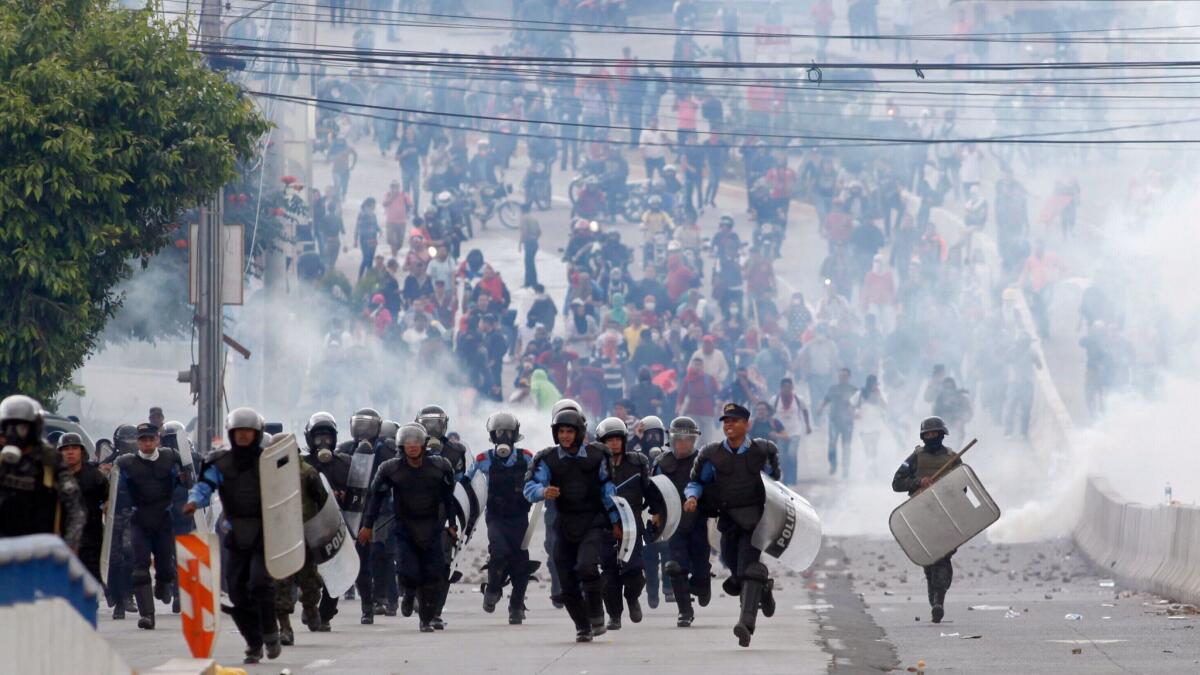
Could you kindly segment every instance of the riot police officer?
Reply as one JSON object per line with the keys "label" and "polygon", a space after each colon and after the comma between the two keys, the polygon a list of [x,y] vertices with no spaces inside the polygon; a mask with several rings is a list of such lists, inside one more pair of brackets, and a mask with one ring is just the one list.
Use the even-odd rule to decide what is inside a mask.
{"label": "riot police officer", "polygon": [[[906,492],[911,496],[917,492],[928,487],[933,476],[947,464],[958,461],[944,442],[948,429],[944,421],[937,416],[924,419],[920,426],[920,437],[923,441],[896,471],[891,485],[895,492]],[[931,606],[931,615],[933,623],[940,623],[944,616],[945,597],[953,578],[952,552],[933,564],[923,568],[927,582],[928,599]]]}
{"label": "riot police officer", "polygon": [[[546,554],[546,566],[550,576],[551,584],[551,603],[557,609],[562,609],[563,605],[561,601],[561,583],[557,568],[554,562],[554,552],[557,539],[557,529],[556,525],[557,511],[554,500],[544,500],[543,522],[545,533],[543,547]],[[551,421],[563,410],[573,410],[583,416],[582,407],[573,399],[564,398],[556,402],[551,409]],[[584,420],[586,426],[586,416]]]}
{"label": "riot police officer", "polygon": [[[305,563],[299,571],[285,579],[276,580],[275,608],[281,644],[285,646],[293,646],[295,637],[290,618],[295,609],[294,592],[297,588],[302,608],[302,621],[313,633],[320,628],[319,607],[322,597],[323,586],[315,561],[310,553],[306,551]],[[306,525],[321,511],[327,499],[333,498],[326,490],[318,472],[305,458],[300,457],[300,471],[302,518]]]}
{"label": "riot police officer", "polygon": [[[707,518],[702,509],[682,514],[678,527],[668,542],[669,552],[665,570],[674,590],[674,597],[678,607],[677,627],[690,627],[695,618],[691,595],[696,596],[701,607],[707,606],[711,598],[711,570]],[[670,423],[670,449],[660,454],[655,462],[654,474],[668,477],[677,490],[682,501],[698,453],[695,447],[702,431],[691,417],[678,417]]]}
{"label": "riot police officer", "polygon": [[214,490],[220,495],[225,517],[231,527],[222,542],[227,553],[223,572],[233,606],[232,617],[247,644],[244,662],[251,664],[261,661],[265,647],[268,659],[278,658],[282,650],[274,604],[274,581],[266,569],[263,537],[262,500],[260,485],[259,458],[263,452],[264,420],[255,410],[245,407],[233,409],[226,417],[227,439],[231,448],[215,451],[206,459],[200,479],[189,493],[189,500],[183,509],[189,514],[208,505]]}
{"label": "riot police officer", "polygon": [[[115,504],[106,506],[113,514],[113,523],[105,523],[105,529],[111,528],[111,546],[109,554],[107,583],[105,588],[109,603],[113,610],[112,616],[114,620],[124,620],[126,609],[134,606],[132,595],[132,552],[130,520],[131,510],[130,498],[127,490],[117,490]],[[137,431],[134,425],[119,425],[114,431],[112,452],[99,460],[101,470],[107,473],[120,457],[137,453]]]}
{"label": "riot police officer", "polygon": [[100,560],[103,537],[103,504],[108,500],[108,481],[105,475],[95,466],[87,462],[87,453],[80,435],[72,431],[61,435],[58,440],[57,449],[61,459],[65,466],[72,474],[79,487],[86,514],[86,519],[79,548],[79,558],[86,568],[97,580],[101,579]]}
{"label": "riot police officer", "polygon": [[750,411],[737,403],[727,403],[720,418],[726,440],[705,446],[695,461],[686,493],[685,512],[697,512],[700,499],[710,487],[716,487],[715,503],[721,540],[722,559],[734,574],[722,585],[727,593],[741,597],[741,614],[733,630],[741,647],[749,647],[760,605],[765,616],[772,616],[775,609],[768,570],[760,560],[761,551],[752,544],[752,534],[765,510],[766,494],[760,473],[766,473],[777,480],[780,475],[777,447],[769,441],[748,437]]}
{"label": "riot police officer", "polygon": [[522,547],[531,506],[522,493],[526,473],[533,456],[531,451],[515,446],[521,440],[519,420],[511,412],[500,412],[489,416],[486,426],[493,448],[477,456],[467,478],[474,479],[478,474],[487,478],[486,522],[488,535],[488,571],[483,600],[483,610],[492,613],[501,597],[506,578],[510,580],[512,587],[509,602],[509,624],[520,625],[525,617],[524,601],[529,578],[530,558],[527,550]]}
{"label": "riot police officer", "polygon": [[[371,470],[372,481],[380,465],[387,460],[395,457],[395,450],[387,446],[380,438],[383,420],[378,411],[372,408],[361,408],[352,415],[350,426],[351,439],[341,444],[337,452],[350,456],[352,463],[354,454],[358,446],[365,443],[374,449],[374,455]],[[357,542],[356,547],[360,561],[359,573],[355,584],[360,600],[362,613],[360,622],[365,625],[373,625],[375,609],[375,569],[373,561],[374,554],[384,555],[386,550],[380,538],[365,543]],[[389,533],[393,516],[390,502],[382,505],[382,518],[379,537]]]}
{"label": "riot police officer", "polygon": [[608,454],[602,446],[585,443],[586,423],[581,413],[566,408],[554,416],[551,430],[557,443],[539,452],[530,465],[523,492],[528,501],[554,500],[556,505],[554,560],[562,584],[560,599],[575,624],[577,642],[590,642],[594,636],[606,633],[603,600],[603,580],[600,570],[601,559],[621,536],[619,517],[612,499],[615,493]]}
{"label": "riot police officer", "polygon": [[381,464],[374,480],[358,537],[360,542],[371,541],[373,527],[385,500],[392,502],[397,519],[394,534],[399,552],[400,574],[406,588],[416,589],[420,632],[433,632],[432,623],[439,608],[439,594],[446,565],[443,540],[446,534],[456,538],[457,530],[447,522],[453,510],[454,472],[447,460],[426,453],[426,431],[420,424],[405,424],[399,429],[398,442],[402,449],[403,458],[392,458]]}
{"label": "riot police officer", "polygon": [[[166,421],[159,430],[159,442],[162,447],[171,449],[177,452],[180,458],[180,478],[172,492],[171,511],[174,535],[188,534],[196,530],[194,518],[183,514],[182,509],[187,500],[188,488],[199,474],[200,464],[199,458],[192,450],[185,426],[177,421]],[[178,614],[181,610],[177,577],[173,584],[172,612]],[[157,415],[152,416],[157,419],[161,414],[160,410]],[[152,412],[159,409],[153,407]],[[185,461],[189,456],[191,461]]]}
{"label": "riot police officer", "polygon": [[[306,461],[327,479],[339,506],[343,504],[347,487],[351,463],[351,455],[336,452],[338,429],[335,417],[327,412],[317,412],[311,416],[306,425],[304,433],[307,451]],[[317,632],[329,632],[331,628],[330,622],[337,613],[338,597],[330,596],[327,590],[322,585]],[[304,622],[312,629],[311,617],[304,615]]]}
{"label": "riot police officer", "polygon": [[[643,548],[644,531],[641,514],[650,498],[658,493],[649,482],[650,462],[646,455],[636,452],[627,452],[628,428],[620,418],[610,417],[601,421],[596,428],[596,440],[605,445],[611,457],[612,479],[618,495],[626,499],[635,515],[636,534],[634,547],[628,563],[619,560],[614,549],[606,555],[602,568],[605,581],[604,603],[609,619],[607,626],[608,630],[620,630],[624,603],[628,608],[631,621],[638,624],[642,618],[640,596],[646,584],[644,571]],[[662,517],[655,514],[655,527],[662,527]],[[656,504],[652,509],[656,514],[661,504]]]}
{"label": "riot police officer", "polygon": [[[139,628],[151,630],[155,627],[155,599],[170,603],[174,594],[175,557],[174,526],[171,515],[172,493],[180,481],[180,456],[172,449],[159,446],[158,428],[147,422],[137,425],[138,452],[120,457],[117,461],[120,472],[120,489],[127,490],[132,504],[132,513],[130,520],[133,561],[132,583],[140,617],[138,623]],[[154,585],[152,590],[150,572],[151,556],[155,567]]]}
{"label": "riot police officer", "polygon": [[61,535],[69,547],[78,551],[83,532],[86,516],[78,484],[53,447],[43,442],[44,414],[39,403],[27,396],[13,395],[0,402],[0,538],[40,533],[59,533],[57,519],[61,515]]}
{"label": "riot police officer", "polygon": [[[442,407],[435,405],[427,405],[422,408],[414,421],[425,429],[429,438],[429,454],[445,458],[453,468],[455,481],[461,479],[465,474],[466,469],[467,449],[463,444],[449,437],[449,417]],[[451,570],[450,566],[453,556],[454,540],[447,538],[443,538],[445,549],[444,556],[446,561],[441,588],[438,596],[437,607],[432,624],[434,628],[440,630],[444,628],[445,623],[441,615],[449,591]]]}
{"label": "riot police officer", "polygon": [[[642,550],[643,565],[645,571],[647,602],[651,608],[657,608],[659,603],[660,579],[663,593],[669,602],[673,600],[672,581],[667,575],[660,575],[662,568],[669,558],[669,541],[646,543]],[[638,452],[647,457],[652,473],[655,460],[664,449],[666,438],[666,430],[661,418],[653,415],[642,418],[637,425],[640,434],[630,439],[628,450]]]}

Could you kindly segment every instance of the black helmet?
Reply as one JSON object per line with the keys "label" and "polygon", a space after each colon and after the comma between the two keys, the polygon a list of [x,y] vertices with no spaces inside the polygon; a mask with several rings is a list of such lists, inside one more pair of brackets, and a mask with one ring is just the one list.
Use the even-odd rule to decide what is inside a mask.
{"label": "black helmet", "polygon": [[[65,448],[71,446],[78,446],[83,448],[84,444],[81,437],[78,433],[70,432],[62,434],[59,438],[57,444],[57,449],[61,451]],[[86,448],[84,452],[86,455]]]}
{"label": "black helmet", "polygon": [[337,438],[337,426],[335,417],[328,412],[320,411],[312,415],[307,422],[304,432],[305,440],[308,448],[315,448],[315,436],[317,431],[324,431],[332,434],[333,438],[332,446],[336,446]]}
{"label": "black helmet", "polygon": [[672,439],[678,436],[688,436],[697,438],[701,435],[701,431],[696,423],[691,417],[681,416],[676,418],[671,422],[670,433]]}
{"label": "black helmet", "polygon": [[137,435],[136,426],[125,424],[117,427],[114,431],[113,438],[113,442],[119,452],[132,452],[137,450]]}
{"label": "black helmet", "polygon": [[350,429],[351,437],[355,440],[367,440],[374,441],[379,435],[382,423],[382,418],[379,412],[372,408],[363,408],[358,410],[351,416]]}
{"label": "black helmet", "polygon": [[920,427],[920,434],[922,437],[925,433],[939,431],[944,434],[948,434],[949,431],[943,419],[937,416],[933,416],[922,420]]}
{"label": "black helmet", "polygon": [[448,429],[449,417],[442,407],[435,405],[429,405],[422,408],[416,417],[415,422],[423,426],[429,435],[440,439],[445,437]]}
{"label": "black helmet", "polygon": [[597,425],[596,432],[596,439],[602,442],[613,437],[619,437],[626,440],[628,433],[628,428],[624,421],[615,417],[608,417],[603,420]]}
{"label": "black helmet", "polygon": [[415,442],[425,446],[428,439],[427,429],[419,423],[408,423],[398,427],[396,440],[398,447],[402,448],[409,443]]}
{"label": "black helmet", "polygon": [[[582,408],[578,402],[572,399],[564,398],[556,402],[553,406],[551,412],[551,416],[552,420],[556,419],[559,413],[565,410],[573,410],[583,416]],[[586,426],[586,417],[584,417],[584,423]],[[555,339],[561,339],[556,337]]]}
{"label": "black helmet", "polygon": [[574,428],[577,433],[579,442],[582,441],[586,433],[586,419],[579,411],[570,409],[563,409],[554,416],[552,424],[552,432],[557,442],[557,431],[560,426],[568,426]]}
{"label": "black helmet", "polygon": [[265,424],[262,416],[249,407],[241,407],[233,410],[226,416],[226,432],[231,447],[236,449],[240,447],[233,441],[233,432],[237,429],[250,429],[256,432],[256,439],[247,447],[258,447],[262,445]]}
{"label": "black helmet", "polygon": [[44,413],[41,405],[32,398],[22,395],[12,395],[0,401],[0,432],[7,438],[9,443],[22,446],[31,446],[39,442],[42,436],[44,421]]}
{"label": "black helmet", "polygon": [[519,432],[520,423],[517,417],[510,412],[502,411],[489,416],[486,422],[486,428],[492,444],[513,446],[522,438]]}

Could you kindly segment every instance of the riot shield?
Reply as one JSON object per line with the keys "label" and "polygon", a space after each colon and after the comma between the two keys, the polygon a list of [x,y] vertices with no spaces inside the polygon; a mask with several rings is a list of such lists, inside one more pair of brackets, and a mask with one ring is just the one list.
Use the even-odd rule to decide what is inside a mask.
{"label": "riot shield", "polygon": [[216,637],[219,633],[219,597],[221,588],[220,549],[217,535],[210,532],[196,532],[176,537],[176,562],[182,631],[193,657],[199,659],[211,658]]}
{"label": "riot shield", "polygon": [[304,523],[305,541],[330,597],[340,597],[353,585],[358,574],[360,562],[352,537],[343,519],[327,477],[322,474],[321,479],[328,496],[320,511],[312,518]]}
{"label": "riot shield", "polygon": [[969,466],[963,464],[948,472],[928,488],[909,499],[894,510],[889,519],[889,525],[894,538],[912,562],[922,566],[932,565],[977,535],[999,519],[1001,511]]}
{"label": "riot shield", "polygon": [[544,502],[540,501],[535,503],[529,513],[529,522],[520,548],[527,551],[530,545],[542,516],[544,506]]}
{"label": "riot shield", "polygon": [[[108,498],[105,504],[102,543],[100,558],[100,570],[103,583],[108,584],[109,568],[116,527],[120,473],[119,465],[114,462],[111,466],[109,474]],[[117,545],[121,545],[118,540]]]}
{"label": "riot shield", "polygon": [[658,475],[651,478],[651,483],[659,490],[665,509],[662,527],[658,535],[652,543],[658,543],[666,541],[673,535],[679,524],[682,514],[682,506],[678,491],[668,477],[663,475]]}
{"label": "riot shield", "polygon": [[454,487],[453,494],[456,506],[453,518],[460,542],[465,544],[466,534],[469,528],[474,510],[472,503],[473,497],[468,487],[461,482],[456,482]]}
{"label": "riot shield", "polygon": [[276,437],[259,458],[259,472],[262,507],[264,552],[267,571],[274,579],[284,579],[299,571],[305,563],[304,530],[300,484],[299,449],[293,434],[283,434]]}
{"label": "riot shield", "polygon": [[625,498],[618,496],[613,496],[613,501],[618,511],[623,536],[618,544],[618,551],[617,556],[622,563],[628,563],[635,547],[637,535],[637,515],[633,510],[631,506]]}
{"label": "riot shield", "polygon": [[794,571],[803,572],[810,566],[819,552],[822,535],[820,519],[808,501],[781,483],[761,473],[766,495],[766,499],[763,516],[752,534],[752,543],[754,547],[775,558]]}
{"label": "riot shield", "polygon": [[355,537],[359,530],[368,492],[370,488],[371,476],[375,455],[374,447],[368,443],[364,442],[359,444],[352,456],[350,472],[348,476],[345,497],[343,501],[343,514],[349,530]]}

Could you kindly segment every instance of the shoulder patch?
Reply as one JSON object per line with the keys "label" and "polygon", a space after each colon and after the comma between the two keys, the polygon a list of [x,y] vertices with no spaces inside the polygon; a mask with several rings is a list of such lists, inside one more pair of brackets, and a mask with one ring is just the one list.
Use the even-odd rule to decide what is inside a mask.
{"label": "shoulder patch", "polygon": [[477,462],[481,462],[485,460],[487,456],[487,452],[481,452],[475,457],[475,461]]}

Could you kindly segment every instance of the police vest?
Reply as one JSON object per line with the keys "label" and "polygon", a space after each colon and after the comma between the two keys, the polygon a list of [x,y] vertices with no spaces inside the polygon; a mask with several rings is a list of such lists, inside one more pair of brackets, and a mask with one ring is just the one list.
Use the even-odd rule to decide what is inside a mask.
{"label": "police vest", "polygon": [[467,452],[465,446],[460,443],[446,439],[441,439],[442,443],[442,448],[438,456],[444,458],[450,465],[455,474],[462,474],[465,470],[465,461]]}
{"label": "police vest", "polygon": [[526,516],[532,506],[522,493],[529,462],[521,449],[512,450],[518,456],[511,467],[507,465],[492,453],[488,474],[487,512],[489,518],[495,517],[500,518],[516,515]]}
{"label": "police vest", "polygon": [[952,452],[947,448],[943,447],[940,452],[931,452],[920,445],[915,451],[916,459],[916,469],[915,476],[918,480],[922,478],[931,478],[947,464],[951,461],[954,456]]}
{"label": "police vest", "polygon": [[620,464],[613,463],[612,479],[615,486],[621,486],[616,493],[627,500],[635,513],[640,513],[645,507],[645,497],[642,480],[638,477],[646,474],[648,470],[648,461],[645,455],[635,452],[626,452]]}
{"label": "police vest", "polygon": [[136,455],[126,455],[119,459],[117,463],[125,479],[134,509],[132,521],[143,527],[156,528],[161,524],[171,505],[172,494],[175,484],[172,472],[179,459],[175,451],[167,448],[159,448],[157,458],[153,461],[148,461]]}
{"label": "police vest", "polygon": [[258,466],[259,450],[244,460],[228,450],[217,451],[210,461],[222,474],[222,483],[218,490],[222,502],[223,512],[230,521],[233,528],[232,536],[227,538],[227,542],[241,550],[248,550],[261,545],[262,517],[261,489]]}
{"label": "police vest", "polygon": [[37,448],[14,464],[0,466],[0,535],[5,537],[41,533],[55,533],[59,501],[54,486],[54,450],[43,447],[40,458]]}
{"label": "police vest", "polygon": [[348,480],[352,458],[350,455],[334,453],[329,462],[322,462],[316,457],[316,453],[310,453],[308,460],[309,464],[328,479],[330,486],[334,491],[343,492],[347,489]]}
{"label": "police vest", "polygon": [[544,462],[550,471],[550,485],[560,488],[560,496],[554,501],[558,515],[556,523],[561,534],[570,541],[577,542],[582,540],[589,529],[606,523],[606,508],[603,501],[602,484],[598,477],[601,464],[607,461],[607,453],[601,446],[589,445],[586,449],[587,457],[559,457],[559,448],[555,446],[543,450],[535,460]]}
{"label": "police vest", "polygon": [[725,448],[724,443],[712,443],[702,451],[715,470],[714,482],[704,490],[715,485],[717,489],[716,503],[720,512],[729,516],[743,529],[753,529],[761,516],[766,497],[765,490],[760,473],[767,463],[770,456],[764,444],[752,442],[746,453],[736,454]]}
{"label": "police vest", "polygon": [[380,465],[378,479],[390,483],[397,520],[403,524],[405,532],[413,541],[422,546],[427,546],[432,542],[438,531],[444,527],[447,515],[442,508],[445,493],[453,483],[453,471],[446,459],[436,456],[426,456],[419,467],[411,467],[405,459],[393,458]]}

